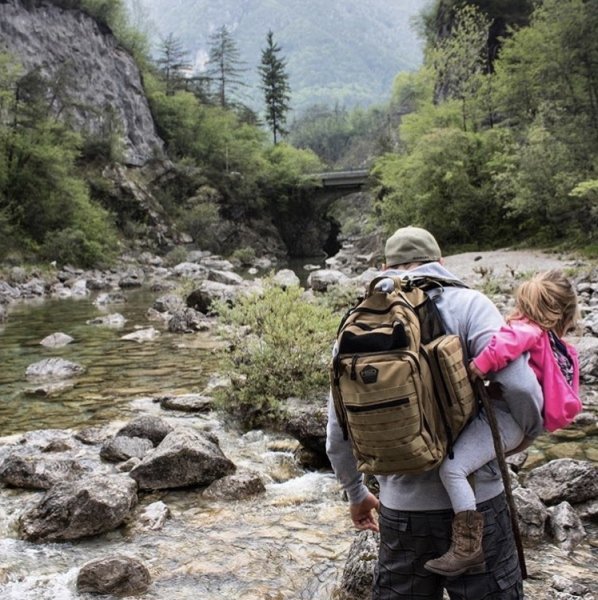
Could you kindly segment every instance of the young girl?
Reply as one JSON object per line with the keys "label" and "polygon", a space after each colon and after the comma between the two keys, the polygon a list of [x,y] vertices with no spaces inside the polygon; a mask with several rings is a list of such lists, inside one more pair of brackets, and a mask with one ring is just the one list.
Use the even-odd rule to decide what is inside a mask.
{"label": "young girl", "polygon": [[[568,425],[582,408],[579,398],[579,370],[577,352],[561,338],[576,325],[579,314],[576,294],[569,280],[559,271],[552,270],[535,276],[517,289],[515,310],[507,319],[507,323],[492,338],[489,344],[470,364],[470,370],[474,376],[482,378],[489,372],[498,371],[525,352],[529,352],[529,363],[540,383],[544,398],[544,426],[549,432]],[[445,576],[456,576],[468,570],[482,569],[484,565],[482,545],[483,517],[476,509],[474,492],[467,479],[470,474],[496,457],[488,423],[483,414],[466,428],[456,443],[454,460],[446,459],[440,467],[440,476],[450,498],[455,513],[452,545],[444,555],[425,564],[426,569]],[[523,440],[523,432],[510,413],[496,410],[496,415],[505,451],[514,450]]]}

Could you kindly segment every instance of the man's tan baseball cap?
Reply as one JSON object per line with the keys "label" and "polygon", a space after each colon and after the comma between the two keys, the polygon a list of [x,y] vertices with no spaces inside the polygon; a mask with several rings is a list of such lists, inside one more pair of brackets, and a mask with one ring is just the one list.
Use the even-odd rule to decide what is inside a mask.
{"label": "man's tan baseball cap", "polygon": [[441,257],[441,252],[438,243],[432,234],[423,228],[408,226],[397,230],[386,242],[385,251],[385,261],[387,266],[417,262],[421,262],[438,261]]}

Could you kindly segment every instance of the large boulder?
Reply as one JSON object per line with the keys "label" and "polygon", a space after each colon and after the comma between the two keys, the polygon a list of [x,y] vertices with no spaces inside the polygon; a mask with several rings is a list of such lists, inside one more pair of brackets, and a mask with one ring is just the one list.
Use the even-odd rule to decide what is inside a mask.
{"label": "large boulder", "polygon": [[15,487],[22,488],[47,490],[59,482],[75,480],[85,474],[85,469],[76,461],[71,459],[48,457],[27,454],[13,453],[5,458],[0,465],[0,482]]}
{"label": "large boulder", "polygon": [[121,525],[137,502],[137,487],[134,481],[126,475],[98,475],[72,482],[64,482],[54,485],[35,505],[24,512],[19,518],[19,532],[22,538],[31,541],[63,541],[77,539],[110,531]]}
{"label": "large boulder", "polygon": [[159,489],[176,488],[194,485],[208,485],[215,480],[233,473],[236,466],[224,455],[214,439],[190,428],[178,428],[166,436],[157,448],[144,457],[141,463],[131,470],[130,476],[136,480],[140,489]]}
{"label": "large boulder", "polygon": [[116,555],[92,560],[82,566],[77,577],[76,585],[78,593],[85,593],[108,594],[119,597],[139,595],[147,591],[151,583],[151,577],[147,568],[138,558],[122,555]]}
{"label": "large boulder", "polygon": [[590,462],[564,458],[555,460],[534,469],[528,474],[525,485],[534,491],[546,505],[554,505],[564,501],[574,504],[597,498],[598,494],[598,467]]}

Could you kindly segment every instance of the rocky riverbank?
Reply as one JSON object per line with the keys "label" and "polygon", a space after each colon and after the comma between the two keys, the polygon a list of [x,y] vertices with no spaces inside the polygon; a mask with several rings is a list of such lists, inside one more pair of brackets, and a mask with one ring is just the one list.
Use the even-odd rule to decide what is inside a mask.
{"label": "rocky riverbank", "polygon": [[[291,451],[286,462],[256,473],[238,447],[249,441],[240,433],[227,435],[225,446],[209,394],[156,395],[139,403],[141,415],[125,423],[113,421],[101,427],[34,431],[0,439],[0,502],[11,511],[18,510],[3,533],[25,544],[75,543],[85,545],[90,538],[104,539],[125,528],[131,549],[144,550],[135,543],[136,532],[144,531],[144,545],[169,528],[169,517],[176,509],[166,501],[171,492],[226,507],[271,497],[273,482],[290,482],[317,471],[331,477],[324,450],[326,417],[322,406],[316,410],[297,400],[290,409],[286,431],[276,444]],[[526,453],[511,458],[514,494],[527,550],[530,579],[525,583],[528,597],[567,600],[577,597],[591,599],[596,594],[592,555],[598,543],[596,536],[598,513],[598,407],[598,271],[590,264],[569,256],[506,252],[470,253],[447,258],[447,267],[474,286],[488,293],[502,310],[510,308],[512,287],[530,272],[554,267],[565,268],[575,283],[581,301],[583,319],[579,336],[574,341],[580,352],[584,411],[568,429],[541,437]],[[262,279],[244,279],[236,273],[233,264],[219,257],[202,252],[189,254],[183,262],[168,268],[161,258],[147,254],[123,262],[118,269],[102,272],[66,268],[43,274],[12,268],[0,285],[0,306],[4,306],[4,318],[11,319],[11,309],[24,301],[91,296],[107,313],[103,325],[119,327],[118,313],[108,311],[125,301],[129,289],[145,285],[155,291],[155,300],[147,310],[148,326],[136,330],[138,343],[152,342],[151,330],[192,335],[212,328],[216,320],[210,309],[215,298],[234,302],[239,295],[262,289]],[[135,556],[113,552],[77,565],[77,575],[72,585],[83,596],[91,591],[113,594],[149,593],[165,581],[158,568]],[[326,293],[348,298],[362,291],[364,284],[375,275],[371,256],[346,248],[322,269],[314,268],[309,276],[307,297]],[[357,600],[368,597],[377,540],[372,534],[351,535],[354,540],[336,597]],[[28,375],[45,384],[77,380],[77,366],[54,363],[33,364]],[[272,279],[283,287],[300,283],[295,273],[281,269]],[[0,589],[10,590],[15,582],[10,569],[0,570]],[[267,273],[273,264],[253,265],[253,276]],[[71,343],[57,331],[45,344]],[[312,598],[330,597],[323,586]],[[298,503],[296,511],[309,511],[309,504]],[[345,554],[335,559],[341,571]],[[334,493],[325,501],[337,503]],[[555,564],[561,575],[555,578]]]}

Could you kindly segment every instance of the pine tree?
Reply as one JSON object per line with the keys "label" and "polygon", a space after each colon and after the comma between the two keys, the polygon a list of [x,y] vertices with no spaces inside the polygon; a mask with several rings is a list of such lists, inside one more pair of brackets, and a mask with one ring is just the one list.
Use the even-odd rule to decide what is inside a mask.
{"label": "pine tree", "polygon": [[258,69],[262,81],[261,88],[264,93],[266,112],[265,118],[272,131],[274,144],[277,144],[278,136],[288,133],[284,127],[286,122],[286,115],[289,109],[290,90],[286,68],[286,61],[278,56],[282,48],[273,41],[273,33],[270,29],[267,35],[267,46],[262,52],[260,65]]}
{"label": "pine tree", "polygon": [[225,25],[224,25],[210,36],[209,41],[210,46],[209,51],[208,69],[207,73],[209,77],[217,82],[218,98],[219,103],[222,107],[226,107],[230,102],[230,95],[240,87],[245,85],[239,75],[246,70],[240,67],[244,64],[240,59],[240,54],[237,46],[233,38]]}
{"label": "pine tree", "polygon": [[174,95],[175,91],[185,87],[185,72],[189,70],[191,66],[187,59],[188,52],[183,49],[181,42],[171,33],[161,41],[159,49],[160,55],[156,62],[166,81],[166,95]]}

